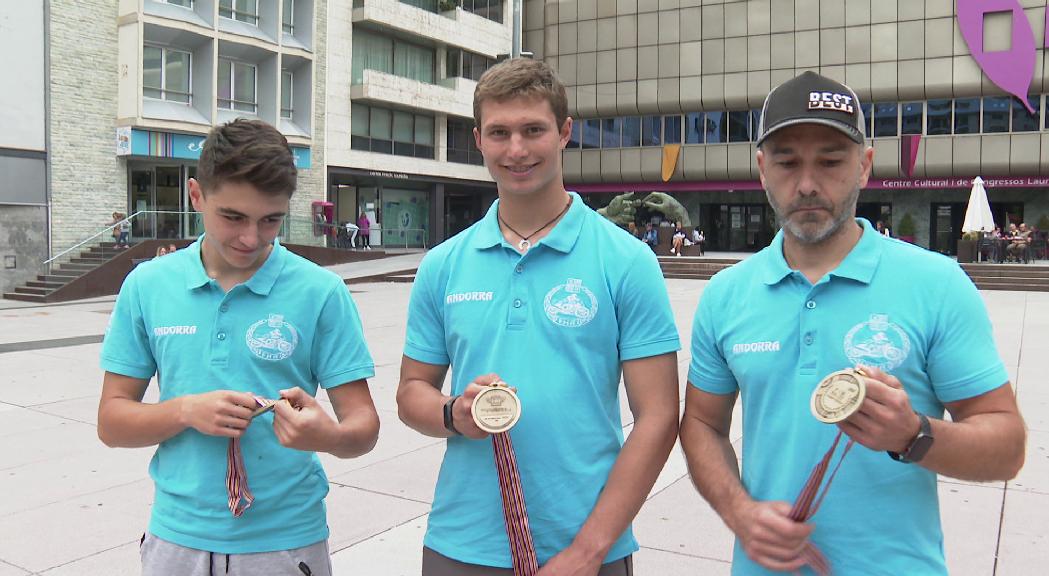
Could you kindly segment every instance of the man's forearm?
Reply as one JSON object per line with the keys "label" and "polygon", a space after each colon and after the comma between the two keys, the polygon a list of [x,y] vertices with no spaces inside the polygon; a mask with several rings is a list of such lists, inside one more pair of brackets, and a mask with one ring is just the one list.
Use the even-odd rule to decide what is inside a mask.
{"label": "man's forearm", "polygon": [[613,466],[606,485],[591,513],[573,542],[573,546],[578,546],[592,557],[603,560],[611,547],[627,528],[642,506],[666,462],[677,436],[677,416],[676,411],[665,414],[646,414],[636,419],[634,426]]}
{"label": "man's forearm", "polygon": [[182,397],[154,404],[141,402],[126,398],[109,398],[99,411],[98,426],[98,434],[103,443],[111,447],[135,448],[156,445],[182,432],[187,427],[181,418],[181,407]]}
{"label": "man's forearm", "polygon": [[1013,479],[1023,465],[1025,457],[1026,431],[1022,419],[1016,413],[986,413],[971,416],[959,422],[930,419],[935,441],[926,456],[920,461],[920,465],[939,474],[958,479],[981,482]]}
{"label": "man's forearm", "polygon": [[398,414],[402,422],[417,431],[428,436],[446,438],[454,435],[444,427],[443,412],[443,406],[450,398],[432,385],[422,380],[406,380],[400,384],[397,394]]}
{"label": "man's forearm", "polygon": [[739,503],[752,500],[741,482],[735,451],[728,436],[720,433],[702,421],[688,416],[687,411],[681,425],[681,441],[689,472],[694,485],[707,502],[711,505],[730,529],[736,531],[734,513]]}

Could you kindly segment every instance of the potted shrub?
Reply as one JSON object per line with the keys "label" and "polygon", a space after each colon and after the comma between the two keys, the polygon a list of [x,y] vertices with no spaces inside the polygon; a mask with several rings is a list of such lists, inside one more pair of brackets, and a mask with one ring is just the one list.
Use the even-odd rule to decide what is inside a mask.
{"label": "potted shrub", "polygon": [[958,241],[957,246],[957,261],[960,263],[969,263],[977,261],[977,248],[980,237],[980,232],[965,232]]}
{"label": "potted shrub", "polygon": [[896,232],[898,238],[909,243],[915,243],[915,236],[916,230],[914,221],[910,213],[905,213],[898,224]]}

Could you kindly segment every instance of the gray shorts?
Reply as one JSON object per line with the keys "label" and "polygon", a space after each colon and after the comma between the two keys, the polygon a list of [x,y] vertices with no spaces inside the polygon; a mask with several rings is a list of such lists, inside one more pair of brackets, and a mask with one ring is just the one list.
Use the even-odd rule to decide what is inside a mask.
{"label": "gray shorts", "polygon": [[254,576],[262,575],[273,576],[331,576],[332,572],[327,540],[304,547],[285,551],[243,554],[229,554],[214,553],[188,548],[166,541],[148,533],[143,536],[140,548],[142,567],[142,576]]}
{"label": "gray shorts", "polygon": [[[423,547],[423,556],[422,576],[513,576],[513,569],[497,568],[463,563],[444,556],[429,548]],[[597,576],[633,576],[632,555],[621,559],[603,564]]]}

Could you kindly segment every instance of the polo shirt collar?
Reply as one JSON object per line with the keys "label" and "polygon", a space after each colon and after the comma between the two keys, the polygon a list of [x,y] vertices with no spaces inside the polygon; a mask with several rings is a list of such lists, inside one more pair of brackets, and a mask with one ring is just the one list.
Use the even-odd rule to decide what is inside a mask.
{"label": "polo shirt collar", "polygon": [[[275,238],[271,252],[263,264],[244,285],[253,292],[259,295],[268,295],[284,266],[288,250],[280,244]],[[205,235],[202,234],[196,241],[184,250],[185,266],[186,290],[199,288],[210,283],[212,279],[208,276],[201,260],[201,248]]]}
{"label": "polo shirt collar", "polygon": [[[850,279],[863,283],[870,283],[879,262],[882,250],[881,236],[870,224],[865,218],[855,218],[856,222],[860,225],[863,230],[860,239],[837,268],[831,271],[829,275]],[[775,285],[794,272],[786,262],[783,252],[783,230],[781,229],[776,235],[769,247],[769,255],[766,261],[763,280],[766,285]]]}
{"label": "polo shirt collar", "polygon": [[[576,192],[569,192],[572,201],[568,211],[549,233],[535,245],[544,245],[564,253],[571,251],[580,234],[584,220],[586,206]],[[472,243],[473,247],[479,250],[487,249],[504,244],[504,240],[498,221],[498,207],[500,200],[496,199],[482,220]]]}

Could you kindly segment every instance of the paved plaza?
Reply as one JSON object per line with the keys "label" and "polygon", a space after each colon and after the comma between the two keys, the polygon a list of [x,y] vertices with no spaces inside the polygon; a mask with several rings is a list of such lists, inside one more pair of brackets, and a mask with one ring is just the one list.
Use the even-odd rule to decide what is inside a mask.
{"label": "paved plaza", "polygon": [[[102,374],[98,366],[101,338],[115,299],[104,298],[64,305],[36,306],[0,301],[0,496],[0,576],[46,575],[51,576],[138,575],[138,540],[147,523],[153,492],[146,468],[153,449],[109,449],[97,439],[95,425]],[[335,574],[377,576],[419,574],[421,542],[445,442],[410,430],[397,419],[395,397],[410,284],[373,283],[351,285],[377,367],[371,388],[383,424],[377,448],[361,458],[345,460],[321,456],[332,486],[327,501]],[[1014,482],[982,484],[942,480],[940,486],[948,561],[952,576],[1043,575],[1049,563],[1049,303],[1049,293],[983,292],[995,327],[995,337],[1017,391],[1030,431],[1026,466]],[[638,575],[728,575],[733,537],[691,486],[680,449],[676,448],[633,526],[642,547],[635,560]],[[683,392],[689,357],[687,351],[693,311],[706,281],[668,280],[670,296],[685,350],[678,357]],[[405,255],[385,261],[334,266],[344,277],[410,268],[419,255]],[[623,422],[629,432],[631,417],[623,399]],[[738,414],[732,436],[738,448],[740,438]],[[157,398],[153,385],[146,400]]]}

